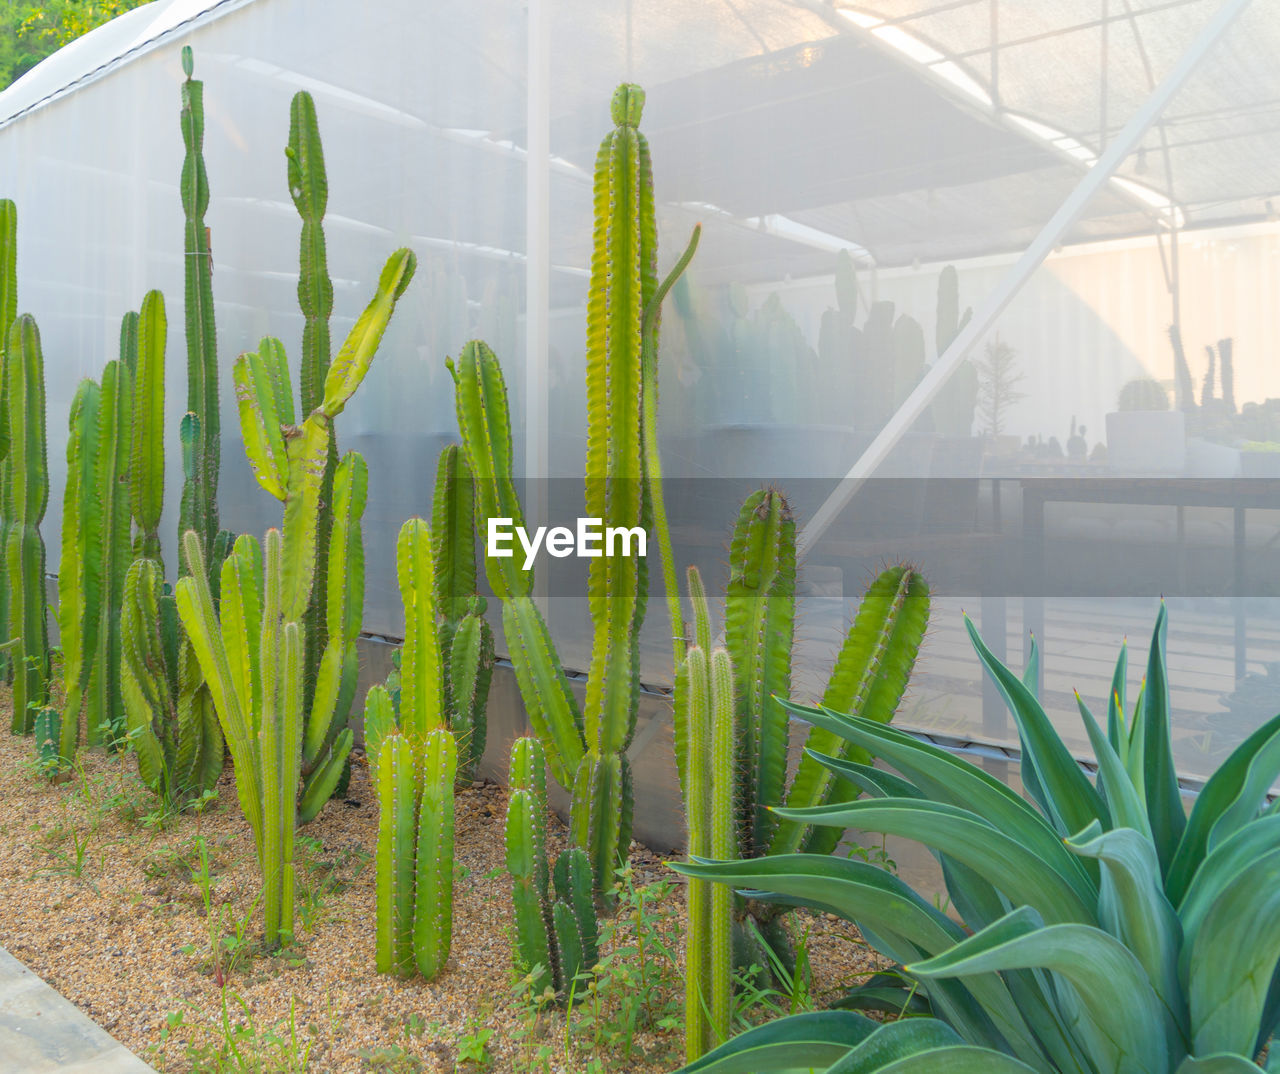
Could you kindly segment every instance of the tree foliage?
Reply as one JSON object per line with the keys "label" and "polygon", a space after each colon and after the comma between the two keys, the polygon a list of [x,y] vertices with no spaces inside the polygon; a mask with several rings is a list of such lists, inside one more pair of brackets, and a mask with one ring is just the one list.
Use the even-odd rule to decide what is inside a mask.
{"label": "tree foliage", "polygon": [[7,87],[45,58],[64,45],[117,16],[142,5],[146,0],[0,0],[0,89]]}

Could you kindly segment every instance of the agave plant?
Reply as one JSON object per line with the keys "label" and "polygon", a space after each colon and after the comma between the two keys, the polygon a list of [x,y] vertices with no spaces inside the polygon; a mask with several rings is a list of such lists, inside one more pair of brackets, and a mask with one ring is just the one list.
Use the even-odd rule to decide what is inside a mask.
{"label": "agave plant", "polygon": [[1211,775],[1187,817],[1173,764],[1163,605],[1157,618],[1143,688],[1126,718],[1126,651],[1121,649],[1108,699],[1105,731],[1082,700],[1078,708],[1097,758],[1096,782],[1073,759],[1029,686],[994,657],[966,619],[973,646],[1018,721],[1026,798],[953,754],[867,719],[793,706],[793,711],[865,749],[897,772],[821,757],[823,763],[867,793],[865,799],[794,812],[807,821],[908,837],[929,846],[940,862],[958,923],[893,875],[860,861],[804,854],[677,866],[682,873],[747,889],[749,896],[820,908],[856,922],[869,943],[897,964],[909,989],[927,998],[932,1016],[879,1024],[852,1010],[823,1011],[775,1021],[731,1040],[684,1068],[682,1074],[797,1070],[836,1071],[1129,1074],[1237,1074],[1264,1069],[1257,1063],[1280,1019],[1280,808],[1268,804],[1268,791],[1280,774],[1280,715],[1257,730]]}

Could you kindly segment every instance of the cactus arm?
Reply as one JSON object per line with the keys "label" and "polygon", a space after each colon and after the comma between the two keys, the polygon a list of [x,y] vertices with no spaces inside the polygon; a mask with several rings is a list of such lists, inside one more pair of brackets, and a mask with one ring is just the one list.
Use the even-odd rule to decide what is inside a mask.
{"label": "cactus arm", "polygon": [[589,750],[580,763],[573,787],[571,826],[574,844],[585,849],[590,859],[597,886],[607,905],[611,903],[612,877],[619,863],[625,858],[630,841],[631,783],[628,759],[622,752],[597,753]]}
{"label": "cactus arm", "polygon": [[[245,353],[238,358],[233,369],[233,378],[239,413],[242,440],[255,478],[264,489],[281,501],[286,500],[289,478],[288,452],[281,428],[291,423],[280,413],[270,363],[259,354]],[[265,338],[260,345],[260,352],[266,353],[271,342]]]}
{"label": "cactus arm", "polygon": [[[928,622],[930,600],[927,582],[913,567],[900,566],[885,570],[874,580],[861,605],[837,660],[821,703],[834,709],[885,722],[891,720],[903,695]],[[834,795],[848,793],[832,774],[805,752],[785,804],[789,807],[814,806],[837,800]],[[831,853],[840,837],[838,829],[807,829],[792,820],[779,823],[769,851],[773,854],[794,852]],[[806,740],[806,750],[832,755],[847,761],[870,763],[869,755],[833,733],[813,727]]]}
{"label": "cactus arm", "polygon": [[383,268],[374,298],[359,317],[332,363],[325,379],[324,396],[320,409],[332,419],[339,414],[363,379],[371,363],[396,304],[411,280],[416,266],[416,257],[408,248],[402,248],[391,255]]}
{"label": "cactus arm", "polygon": [[[735,738],[734,674],[730,656],[724,649],[716,649],[710,657],[711,750],[710,801],[710,858],[729,861],[737,856],[737,835],[731,807],[734,795],[734,773],[731,761]],[[710,1043],[716,1046],[729,1038],[732,1003],[732,890],[727,884],[713,884],[709,896],[709,939]]]}
{"label": "cactus arm", "polygon": [[379,812],[379,831],[376,856],[376,965],[378,972],[408,975],[412,968],[413,891],[415,872],[415,844],[414,837],[415,789],[413,752],[403,735],[392,733],[383,738],[376,765]]}
{"label": "cactus arm", "polygon": [[486,747],[486,708],[494,661],[494,644],[492,632],[487,622],[474,612],[462,619],[454,633],[448,661],[452,698],[451,725],[459,744],[459,773],[462,778],[472,778]]}
{"label": "cactus arm", "polygon": [[188,360],[188,411],[196,414],[199,422],[194,452],[195,468],[182,501],[187,509],[179,522],[182,534],[193,529],[199,534],[203,550],[210,555],[217,528],[217,490],[220,467],[220,423],[216,332],[212,288],[212,258],[204,216],[209,202],[209,189],[203,154],[204,116],[202,82],[191,79],[193,63],[189,45],[183,49],[183,64],[187,77],[181,87],[180,123],[185,151],[180,183],[181,200],[185,218],[184,267],[185,289],[185,332]]}
{"label": "cactus arm", "polygon": [[[476,528],[482,535],[486,533],[491,519],[510,518],[514,526],[524,526],[523,512],[512,481],[512,450],[508,401],[504,379],[497,358],[485,343],[473,340],[464,346],[455,365],[452,359],[445,361],[455,380],[455,401],[458,425],[468,466],[474,479]],[[493,592],[503,601],[530,594],[532,587],[532,571],[524,571],[519,557],[486,557],[486,573]]]}
{"label": "cactus arm", "polygon": [[[699,642],[687,648],[678,686],[677,707],[685,709],[686,743],[681,752],[687,758],[683,786],[688,829],[688,852],[691,858],[711,858],[711,823],[709,788],[711,737],[710,672],[707,651]],[[687,884],[687,911],[688,929],[685,948],[685,1038],[686,1062],[693,1062],[706,1050],[709,1039],[707,1017],[710,1005],[710,882],[690,877]]]}
{"label": "cactus arm", "polygon": [[512,896],[516,930],[516,947],[517,961],[522,969],[529,972],[539,965],[554,983],[555,968],[544,912],[546,896],[545,878],[539,881],[537,864],[540,857],[545,868],[545,844],[536,794],[529,790],[519,789],[512,791],[509,798],[505,832],[507,868],[513,883]]}
{"label": "cactus arm", "polygon": [[138,344],[129,482],[132,514],[138,529],[136,554],[159,561],[161,553],[158,530],[163,503],[164,485],[164,375],[167,326],[163,296],[159,291],[152,290],[144,297],[138,321]]}
{"label": "cactus arm", "polygon": [[262,609],[263,575],[261,555],[257,540],[246,534],[220,568],[222,596],[219,605],[220,627],[225,649],[231,682],[246,720],[246,733],[256,740],[259,731],[258,722],[262,706],[260,665],[252,654],[262,635]]}
{"label": "cactus arm", "polygon": [[282,601],[281,613],[288,621],[299,622],[304,617],[308,606],[316,568],[316,533],[325,464],[329,446],[330,420],[322,411],[315,411],[303,424],[300,434],[292,436],[287,441],[290,477],[283,522]]}
{"label": "cactus arm", "polygon": [[661,461],[657,429],[658,381],[658,334],[662,301],[686,269],[696,251],[701,232],[699,223],[694,229],[687,247],[671,271],[660,284],[644,311],[642,327],[642,435],[645,471],[654,529],[658,542],[672,638],[673,654],[673,668],[679,668],[686,648],[677,574],[663,492]]}
{"label": "cactus arm", "polygon": [[598,928],[592,893],[592,871],[586,854],[577,847],[562,851],[558,857],[554,871],[555,900],[552,906],[552,916],[559,955],[563,990],[570,991],[579,977],[590,972],[598,962]]}
{"label": "cactus arm", "polygon": [[[191,574],[178,580],[175,593],[179,614],[211,694],[235,767],[237,793],[257,846],[262,846],[263,826],[262,796],[259,787],[259,752],[256,735],[250,734],[250,725],[231,668],[206,574],[199,534],[188,530],[183,539]],[[235,571],[233,563],[238,557],[257,557],[257,543],[247,535],[237,539],[235,552],[222,566],[223,597],[241,584],[241,575]]]}
{"label": "cactus arm", "polygon": [[83,698],[96,641],[100,610],[98,605],[101,549],[101,504],[92,481],[97,452],[100,387],[87,378],[80,383],[71,408],[67,454],[67,480],[64,503],[62,541],[58,585],[59,592],[58,621],[64,660],[63,673],[65,700],[60,728],[59,754],[65,763],[73,761],[78,743]]}
{"label": "cactus arm", "polygon": [[321,757],[310,777],[305,783],[298,810],[298,823],[306,824],[318,816],[325,804],[333,795],[343,774],[354,741],[352,729],[345,726],[337,735],[329,748]]}
{"label": "cactus arm", "polygon": [[530,724],[547,751],[547,762],[553,777],[563,788],[572,789],[576,773],[585,753],[580,730],[581,718],[546,625],[532,598],[522,596],[507,601],[503,608],[504,634]]}
{"label": "cactus arm", "polygon": [[323,219],[327,205],[327,179],[314,102],[309,92],[299,91],[291,101],[289,138],[286,151],[288,182],[292,199],[302,221],[298,299],[305,321],[303,333],[300,396],[302,413],[307,414],[320,405],[330,358],[329,320],[333,305],[333,291],[327,267]]}
{"label": "cactus arm", "polygon": [[782,803],[785,782],[788,727],[787,713],[774,698],[789,696],[791,655],[795,608],[795,527],[787,501],[778,491],[756,491],[743,503],[730,546],[730,573],[725,606],[725,643],[734,667],[738,694],[737,713],[744,770],[751,772],[739,805],[742,827],[749,834],[751,853],[764,853],[777,821],[767,807]]}
{"label": "cactus arm", "polygon": [[457,754],[454,736],[447,728],[436,728],[428,734],[424,750],[417,840],[414,930],[414,950],[418,969],[428,981],[438,975],[447,962],[451,945],[454,844],[453,788],[457,772]]}
{"label": "cactus arm", "polygon": [[[272,894],[278,899],[279,932],[272,933],[269,918],[265,938],[269,949],[279,946],[282,938],[291,938],[294,930],[294,904],[296,877],[293,861],[294,855],[304,705],[303,692],[304,683],[303,666],[305,647],[304,628],[299,622],[284,623],[280,724],[277,736],[279,755],[279,782],[275,785],[268,784],[264,769],[264,789],[268,789],[274,802],[275,822],[280,832],[280,860],[276,871],[269,860],[262,871],[267,884],[269,911]],[[268,557],[271,557],[269,530]],[[276,878],[273,892],[272,877]]]}
{"label": "cactus arm", "polygon": [[442,450],[437,465],[431,517],[434,547],[436,589],[435,598],[437,612],[452,628],[467,615],[476,589],[474,498],[473,482],[465,454],[452,443]]}
{"label": "cactus arm", "polygon": [[283,620],[283,549],[279,530],[268,530],[264,550],[263,624],[257,661],[261,676],[260,743],[258,787],[261,798],[263,818],[262,838],[258,847],[264,882],[265,941],[272,947],[278,939],[281,923],[280,887],[284,871],[283,795],[287,793],[292,798],[296,793],[296,783],[286,788],[282,729],[285,722],[284,692],[288,687],[288,629],[297,623]]}
{"label": "cactus arm", "polygon": [[377,787],[378,779],[376,769],[383,739],[396,730],[395,714],[390,694],[385,686],[379,684],[370,688],[366,696],[363,728],[365,745],[371,772],[371,782]]}
{"label": "cactus arm", "polygon": [[397,542],[397,570],[405,617],[405,643],[401,653],[401,690],[400,724],[416,753],[424,748],[428,734],[444,725],[441,685],[441,655],[439,651],[434,604],[434,566],[429,528],[421,518],[411,518],[402,526]]}

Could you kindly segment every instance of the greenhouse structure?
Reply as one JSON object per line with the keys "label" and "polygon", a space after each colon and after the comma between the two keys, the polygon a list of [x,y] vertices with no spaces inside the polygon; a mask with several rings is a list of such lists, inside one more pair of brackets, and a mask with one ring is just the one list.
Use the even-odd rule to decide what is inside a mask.
{"label": "greenhouse structure", "polygon": [[[1280,711],[1280,65],[1280,2],[1267,0],[389,0],[339,4],[284,0],[154,0],[67,45],[0,94],[0,195],[17,205],[17,308],[38,322],[46,379],[48,509],[42,524],[50,599],[57,597],[70,415],[79,384],[120,354],[121,318],[155,288],[169,303],[162,556],[176,566],[184,479],[176,433],[187,409],[183,315],[193,300],[189,259],[209,259],[221,404],[221,528],[259,536],[282,516],[241,447],[247,390],[232,373],[237,357],[278,336],[297,380],[306,318],[299,308],[299,194],[290,145],[291,101],[302,90],[314,101],[328,178],[324,223],[335,353],[369,301],[390,250],[407,246],[417,263],[360,389],[333,424],[339,451],[359,450],[368,466],[358,686],[351,718],[357,752],[370,743],[359,714],[412,630],[397,577],[397,534],[408,517],[429,518],[440,450],[458,442],[466,344],[483,339],[500,361],[510,398],[512,474],[528,526],[576,526],[589,459],[588,318],[593,307],[597,154],[619,82],[644,87],[642,129],[651,151],[658,280],[674,267],[699,224],[696,252],[660,307],[657,440],[677,577],[696,564],[711,596],[711,642],[723,641],[723,593],[745,576],[729,538],[743,498],[762,487],[784,493],[798,542],[791,699],[816,703],[866,589],[887,565],[911,564],[930,586],[929,625],[892,725],[1036,797],[1045,774],[1024,781],[1021,760],[1037,746],[975,654],[966,621],[1019,676],[1090,780],[1103,764],[1079,714],[1076,691],[1102,719],[1113,700],[1152,689],[1146,643],[1159,608],[1166,608],[1171,757],[1187,808],[1225,759]],[[694,626],[670,621],[656,530],[649,531],[647,614],[635,651],[638,712],[628,746],[636,841],[677,858],[687,846],[672,642]],[[506,785],[512,741],[532,730],[518,661],[477,506],[478,581],[496,651],[481,774]],[[574,696],[592,704],[593,601],[583,560],[538,555],[530,589]],[[203,88],[206,246],[194,253],[183,213],[185,45]],[[945,882],[931,855],[895,832],[886,845],[901,874],[932,896]],[[799,713],[788,726],[793,771],[809,724]],[[566,815],[573,792],[552,781],[551,804]],[[1121,638],[1131,658],[1115,678]]]}

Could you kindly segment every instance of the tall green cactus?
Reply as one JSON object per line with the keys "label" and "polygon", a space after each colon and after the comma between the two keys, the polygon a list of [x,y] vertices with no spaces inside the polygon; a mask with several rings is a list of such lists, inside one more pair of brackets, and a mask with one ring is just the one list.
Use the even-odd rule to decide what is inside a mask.
{"label": "tall green cactus", "polygon": [[[600,145],[594,180],[595,223],[588,305],[586,354],[588,419],[586,512],[607,527],[649,527],[661,488],[645,461],[656,454],[656,442],[645,437],[646,425],[656,434],[656,415],[644,413],[656,407],[657,308],[690,257],[697,238],[662,286],[658,286],[651,164],[647,143],[637,128],[645,96],[638,86],[623,84],[614,94],[611,107],[615,127]],[[503,602],[504,631],[531,724],[546,749],[548,766],[556,781],[571,791],[574,842],[588,852],[598,893],[607,895],[630,840],[632,801],[630,769],[626,754],[634,730],[638,701],[638,635],[647,607],[647,567],[639,557],[599,557],[590,564],[588,586],[593,635],[585,704],[580,710],[570,692],[544,620],[530,596],[532,575],[512,558],[487,561],[490,584]],[[454,371],[459,426],[467,459],[477,484],[477,514],[484,529],[490,518],[507,517],[523,524],[511,477],[511,441],[505,387],[496,358],[485,344],[472,341],[463,350]],[[666,574],[675,575],[664,524],[660,535]]]}
{"label": "tall green cactus", "polygon": [[[677,677],[677,707],[684,715],[684,757],[694,761],[685,763],[685,799],[689,838],[688,851],[693,858],[739,857],[735,813],[737,733],[741,726],[735,722],[734,668],[725,648],[706,649],[710,638],[709,612],[701,579],[695,567],[688,570],[690,594],[694,609],[695,641],[688,649]],[[686,936],[685,1042],[687,1062],[729,1037],[733,964],[732,939],[732,893],[721,885],[691,880],[687,887],[688,929]]]}
{"label": "tall green cactus", "polygon": [[13,651],[14,666],[12,731],[23,734],[31,732],[35,715],[28,706],[41,707],[47,700],[50,670],[45,589],[45,547],[39,529],[48,502],[43,356],[36,321],[28,314],[15,319],[9,331],[4,367],[4,394],[10,436],[8,486],[8,502],[13,512],[6,536],[6,565],[8,574],[10,631],[21,640]]}
{"label": "tall green cactus", "polygon": [[484,752],[486,740],[486,708],[494,661],[493,632],[484,617],[487,603],[476,592],[474,486],[466,458],[455,444],[443,448],[437,466],[432,509],[433,550],[436,566],[434,599],[443,671],[444,703],[448,724],[459,742],[459,779],[471,779]]}
{"label": "tall green cactus", "polygon": [[586,994],[580,978],[593,970],[599,959],[599,929],[594,904],[592,875],[588,856],[577,846],[565,850],[558,856],[554,868],[549,867],[546,849],[546,767],[544,750],[536,738],[520,738],[512,746],[509,774],[510,792],[505,832],[506,864],[513,883],[517,960],[525,972],[538,974],[534,988],[551,988],[565,1000]]}
{"label": "tall green cactus", "polygon": [[129,461],[132,447],[134,396],[134,370],[137,364],[138,314],[130,312],[122,320],[120,359],[107,363],[102,373],[98,447],[93,488],[101,500],[101,537],[99,621],[97,645],[89,680],[86,713],[86,740],[90,746],[115,744],[126,731],[120,675],[122,659],[120,634],[125,576],[131,561]]}
{"label": "tall green cactus", "polygon": [[[203,220],[209,201],[209,186],[203,155],[204,118],[202,81],[192,79],[194,62],[190,45],[182,48],[182,65],[186,77],[182,84],[180,122],[185,151],[180,187],[184,218],[185,331],[188,357],[188,387],[187,410],[197,416],[193,471],[184,487],[180,511],[180,533],[197,532],[211,570],[217,571],[218,557],[213,555],[218,529],[217,491],[220,468],[220,419],[216,331],[212,287],[212,257],[209,232]],[[188,573],[185,543],[180,548],[181,573]]]}
{"label": "tall green cactus", "polygon": [[71,764],[78,746],[81,714],[101,621],[102,498],[95,484],[99,439],[99,412],[102,391],[97,383],[86,378],[80,382],[70,412],[67,454],[67,480],[64,499],[59,581],[58,621],[63,657],[64,706],[60,726],[59,754],[64,764]]}
{"label": "tall green cactus", "polygon": [[[7,405],[5,397],[5,362],[11,325],[17,317],[17,282],[16,261],[17,239],[17,214],[15,205],[10,199],[0,199],[0,551],[6,547],[9,527],[12,523],[13,509],[9,493],[11,485],[9,454],[11,442]],[[11,636],[9,628],[10,602],[9,585],[0,583],[0,643],[7,643]],[[12,672],[10,651],[0,649],[0,672],[8,682]]]}
{"label": "tall green cactus", "polygon": [[[267,944],[275,946],[292,930],[294,876],[292,858],[305,742],[326,740],[332,711],[305,712],[302,689],[306,615],[315,574],[317,516],[330,428],[364,378],[398,300],[412,276],[416,259],[404,248],[388,258],[372,301],[360,316],[327,374],[322,402],[298,428],[292,418],[283,349],[269,341],[258,354],[243,355],[235,368],[243,440],[258,482],[284,501],[284,529],[267,531],[265,570],[257,540],[241,536],[220,571],[221,603],[216,611],[199,534],[190,530],[182,537],[192,573],[177,582],[177,608],[207,683],[235,765],[238,797],[254,834],[265,884],[264,908]],[[336,783],[351,744],[350,729],[342,729],[303,795],[304,808],[317,812]],[[339,477],[354,487],[361,466],[353,460],[339,468]],[[343,494],[353,504],[360,496],[350,487]],[[330,570],[330,588],[345,576]]]}
{"label": "tall green cactus", "polygon": [[406,643],[402,652],[401,703],[397,717],[385,688],[373,687],[366,702],[366,743],[380,810],[377,868],[377,971],[411,976],[414,966],[429,980],[442,970],[449,956],[452,922],[453,787],[457,776],[457,743],[444,723],[442,662],[434,603],[436,569],[431,532],[423,520],[414,518],[404,523],[397,541],[397,565],[406,621]]}

